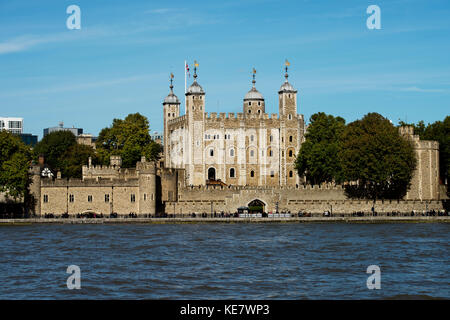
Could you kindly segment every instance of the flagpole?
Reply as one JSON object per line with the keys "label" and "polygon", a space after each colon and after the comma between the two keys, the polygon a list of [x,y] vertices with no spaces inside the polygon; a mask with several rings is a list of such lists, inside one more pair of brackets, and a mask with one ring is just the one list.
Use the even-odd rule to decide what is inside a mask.
{"label": "flagpole", "polygon": [[[185,95],[187,91],[187,80],[186,75],[187,77],[186,63],[187,63],[185,59],[184,65],[185,81]],[[186,99],[186,95],[185,97],[185,113],[186,115],[187,108]]]}

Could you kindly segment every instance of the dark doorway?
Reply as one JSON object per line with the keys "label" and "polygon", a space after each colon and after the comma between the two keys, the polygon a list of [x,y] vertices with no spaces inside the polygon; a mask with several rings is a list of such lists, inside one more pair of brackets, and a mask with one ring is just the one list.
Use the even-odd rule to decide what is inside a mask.
{"label": "dark doorway", "polygon": [[252,201],[248,204],[248,207],[249,213],[263,213],[264,211],[265,203],[260,200],[256,199]]}
{"label": "dark doorway", "polygon": [[209,168],[208,171],[208,180],[216,180],[216,172],[215,168]]}

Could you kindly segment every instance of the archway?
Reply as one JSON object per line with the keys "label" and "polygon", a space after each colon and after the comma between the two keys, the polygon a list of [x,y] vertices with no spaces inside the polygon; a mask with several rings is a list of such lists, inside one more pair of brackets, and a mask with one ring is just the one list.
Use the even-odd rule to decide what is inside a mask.
{"label": "archway", "polygon": [[208,169],[208,180],[216,180],[216,172],[215,168],[212,167]]}
{"label": "archway", "polygon": [[258,199],[255,199],[248,203],[248,207],[249,213],[263,213],[265,208],[265,203],[262,201]]}

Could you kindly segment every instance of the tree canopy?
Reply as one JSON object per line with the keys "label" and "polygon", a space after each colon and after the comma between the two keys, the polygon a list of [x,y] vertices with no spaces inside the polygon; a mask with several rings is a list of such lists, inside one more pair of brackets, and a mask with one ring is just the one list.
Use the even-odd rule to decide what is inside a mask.
{"label": "tree canopy", "polygon": [[122,159],[122,163],[123,167],[132,167],[144,156],[150,160],[157,160],[162,149],[161,145],[152,140],[149,133],[149,122],[147,118],[139,113],[134,114],[129,114],[124,120],[120,119],[114,119],[112,125],[109,127],[102,129],[97,140],[96,145],[98,156],[101,163],[108,164],[111,155],[120,155]]}
{"label": "tree canopy", "polygon": [[310,121],[305,138],[295,162],[296,168],[300,176],[306,175],[307,180],[313,184],[317,184],[334,181],[339,182],[341,177],[341,165],[338,157],[338,153],[340,148],[340,137],[345,127],[345,120],[340,117],[336,117],[320,112],[310,116]]}
{"label": "tree canopy", "polygon": [[29,176],[28,171],[32,158],[32,153],[29,147],[28,147],[21,141],[19,137],[12,134],[6,131],[0,131],[0,191],[5,192],[6,195],[16,199],[22,197],[26,197],[28,192]]}
{"label": "tree canopy", "polygon": [[399,199],[405,195],[409,187],[416,164],[414,148],[411,142],[402,137],[389,120],[376,113],[369,113],[361,119],[348,124],[342,134],[342,142],[339,155],[341,162],[343,179],[348,182],[354,182],[346,185],[346,192],[351,197],[375,199],[385,198],[390,199]]}
{"label": "tree canopy", "polygon": [[45,161],[53,170],[60,170],[62,175],[67,178],[81,178],[82,172],[82,166],[86,164],[89,157],[95,158],[95,153],[92,147],[85,145],[78,144],[75,135],[69,131],[58,131],[47,134],[34,148],[36,156],[43,154]]}

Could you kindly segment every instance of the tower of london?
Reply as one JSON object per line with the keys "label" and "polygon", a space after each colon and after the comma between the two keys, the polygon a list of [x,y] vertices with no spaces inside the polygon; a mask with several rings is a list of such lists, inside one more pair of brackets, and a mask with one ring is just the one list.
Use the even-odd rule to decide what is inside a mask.
{"label": "tower of london", "polygon": [[207,113],[206,92],[197,81],[197,71],[195,67],[193,83],[187,88],[185,114],[180,116],[180,101],[173,91],[172,81],[169,94],[163,101],[164,119],[164,167],[185,170],[185,185],[206,185],[213,182],[219,182],[227,185],[240,186],[297,186],[300,181],[294,167],[295,158],[304,139],[305,127],[303,114],[298,114],[297,91],[288,81],[288,70],[286,66],[285,80],[278,91],[279,114],[267,114],[264,96],[256,89],[255,70],[253,72],[252,86],[243,99],[243,108],[241,113]]}

